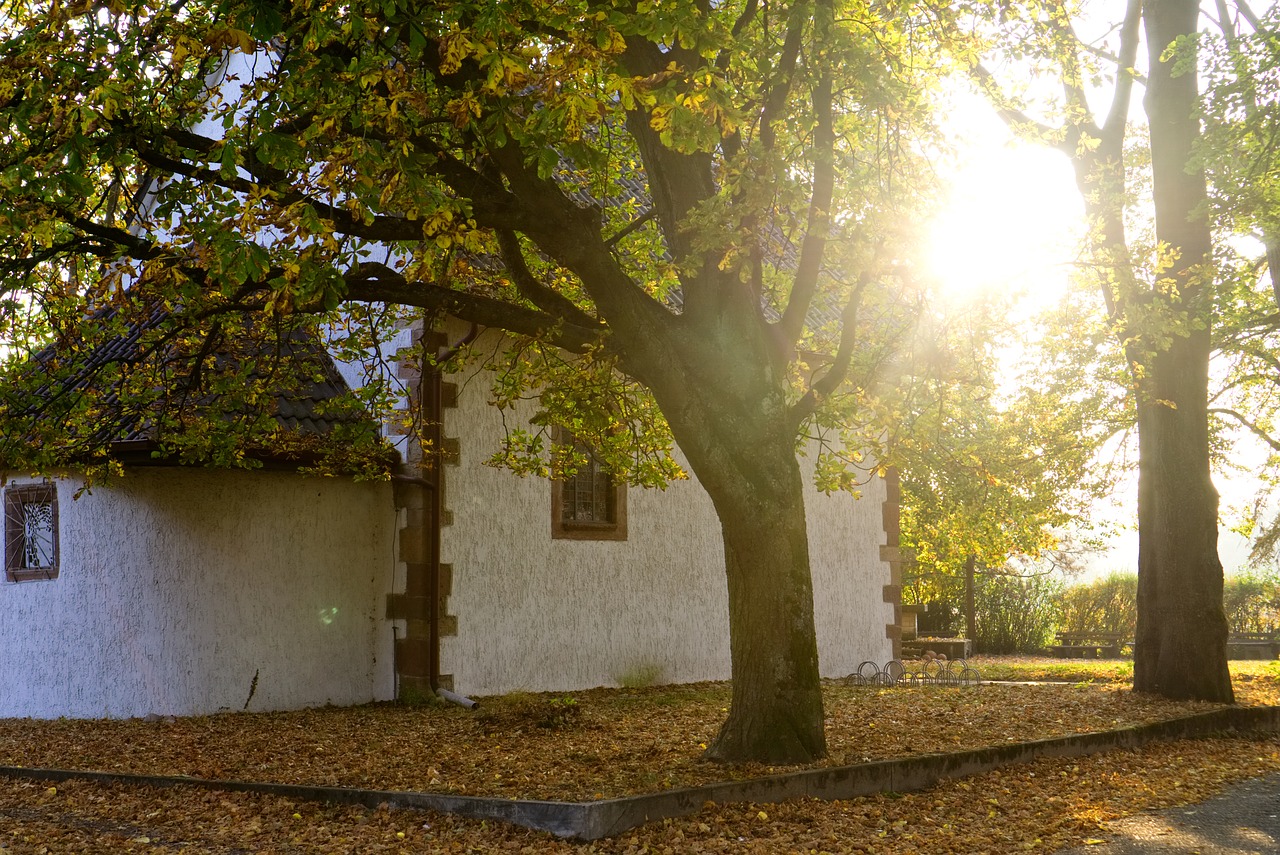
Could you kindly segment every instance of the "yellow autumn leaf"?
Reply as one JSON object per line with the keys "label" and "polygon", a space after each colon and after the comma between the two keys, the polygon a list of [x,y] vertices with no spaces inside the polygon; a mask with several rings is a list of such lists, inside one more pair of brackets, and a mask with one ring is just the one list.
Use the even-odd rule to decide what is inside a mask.
{"label": "yellow autumn leaf", "polygon": [[442,41],[440,47],[441,60],[440,65],[441,74],[453,74],[459,70],[462,62],[471,51],[472,43],[470,39],[464,32],[456,31],[446,36]]}

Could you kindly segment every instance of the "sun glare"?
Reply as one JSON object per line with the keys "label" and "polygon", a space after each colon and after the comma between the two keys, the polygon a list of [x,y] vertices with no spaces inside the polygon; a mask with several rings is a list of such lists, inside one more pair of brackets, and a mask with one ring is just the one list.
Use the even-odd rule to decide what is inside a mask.
{"label": "sun glare", "polygon": [[982,293],[1001,293],[1043,306],[1057,299],[1066,287],[1069,261],[1073,258],[1082,230],[1082,205],[1073,182],[1070,165],[1062,154],[1045,148],[995,139],[966,147],[953,173],[942,177],[951,185],[946,203],[928,226],[928,267],[945,299],[964,302]]}

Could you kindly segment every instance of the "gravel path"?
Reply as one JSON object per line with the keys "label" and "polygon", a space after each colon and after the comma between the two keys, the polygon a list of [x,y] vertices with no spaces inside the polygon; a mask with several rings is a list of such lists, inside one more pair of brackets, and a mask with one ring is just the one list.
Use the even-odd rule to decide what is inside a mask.
{"label": "gravel path", "polygon": [[1201,803],[1127,818],[1113,823],[1108,827],[1114,836],[1107,843],[1060,850],[1059,855],[1153,855],[1157,853],[1182,853],[1200,855],[1269,855],[1280,852],[1280,774],[1248,780],[1228,788],[1220,795]]}

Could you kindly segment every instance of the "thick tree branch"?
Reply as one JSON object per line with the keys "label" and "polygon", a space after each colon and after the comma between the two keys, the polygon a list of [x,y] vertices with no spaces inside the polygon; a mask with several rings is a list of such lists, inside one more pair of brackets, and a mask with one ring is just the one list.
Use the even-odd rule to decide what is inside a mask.
{"label": "thick tree branch", "polygon": [[655,217],[655,209],[651,207],[617,232],[604,241],[606,247],[612,247],[641,228]]}
{"label": "thick tree branch", "polygon": [[980,89],[984,92],[1001,120],[1015,132],[1032,135],[1038,142],[1061,149],[1062,144],[1055,141],[1059,133],[1056,129],[1031,117],[1022,110],[1009,106],[1008,101],[994,75],[980,62],[974,62],[968,70]]}
{"label": "thick tree branch", "polygon": [[[751,22],[755,19],[759,12],[760,6],[759,0],[748,0],[743,10],[736,20],[731,31],[732,38],[736,40]],[[730,67],[734,56],[733,46],[732,45],[721,50],[716,57],[715,64],[716,68],[723,72],[727,71]]]}
{"label": "thick tree branch", "polygon": [[1142,4],[1142,0],[1128,0],[1125,17],[1121,29],[1121,43],[1116,72],[1116,87],[1107,116],[1102,126],[1102,135],[1104,139],[1115,138],[1122,142],[1136,76],[1133,70],[1138,55]]}
{"label": "thick tree branch", "polygon": [[[166,155],[142,144],[138,155],[155,168],[237,192],[248,193],[264,189],[271,191],[277,205],[307,204],[340,233],[371,240],[393,242],[422,240],[424,224],[417,218],[379,215],[367,219],[298,191],[288,175],[264,166],[253,152],[247,152],[241,167],[255,179],[225,178],[219,171]],[[535,233],[546,224],[545,210],[521,202],[517,194],[460,161],[426,136],[415,135],[410,142],[432,158],[430,172],[440,179],[461,198],[469,202],[477,223],[483,227]],[[542,181],[539,190],[539,204],[550,198],[552,188],[560,199],[559,210],[572,213],[576,228],[582,227],[584,211],[565,197],[553,182]],[[173,133],[174,141],[197,152],[208,154],[218,145],[217,141],[183,131]],[[510,158],[505,171],[510,181],[513,172],[529,186],[531,173],[521,164]]]}
{"label": "thick tree branch", "polygon": [[[1076,122],[1071,136],[1078,141],[1087,133],[1098,141],[1094,149],[1077,145],[1068,150],[1088,218],[1095,226],[1095,256],[1103,265],[1100,284],[1109,317],[1127,330],[1130,321],[1127,310],[1130,298],[1137,290],[1126,236],[1124,212],[1126,180],[1124,158],[1124,143],[1134,80],[1128,69],[1132,68],[1139,48],[1142,0],[1128,0],[1121,35],[1120,58],[1123,66],[1118,68],[1115,88],[1104,124],[1100,127],[1085,117]],[[1127,341],[1133,338],[1125,331],[1118,337]],[[1131,347],[1128,355],[1131,363],[1137,358]]]}
{"label": "thick tree branch", "polygon": [[[567,196],[554,180],[541,177],[520,149],[510,142],[505,146],[489,148],[492,163],[506,181],[518,215],[512,219],[520,224],[518,229],[554,262],[577,275],[595,305],[599,317],[612,328],[625,328],[643,342],[654,341],[653,330],[673,318],[671,311],[645,292],[619,265],[602,235],[600,209],[583,207]],[[475,199],[476,220],[484,225],[484,199]],[[651,365],[661,365],[663,353],[656,349],[646,354]]]}
{"label": "thick tree branch", "polygon": [[[627,112],[627,129],[635,140],[644,166],[652,204],[669,251],[675,259],[684,260],[691,253],[690,236],[684,229],[685,218],[699,203],[715,194],[711,156],[705,153],[683,154],[665,146],[650,123],[651,117],[647,111],[638,109]],[[657,80],[667,73],[669,57],[653,43],[637,37],[627,37],[622,63],[634,77]]]}
{"label": "thick tree branch", "polygon": [[809,15],[809,3],[797,2],[792,5],[787,24],[787,30],[775,73],[761,108],[759,133],[762,147],[768,152],[774,149],[776,137],[773,126],[784,107],[790,93],[800,52],[804,42],[804,31]]}
{"label": "thick tree branch", "polygon": [[[178,175],[235,192],[250,194],[260,189],[275,190],[275,201],[282,206],[298,203],[310,205],[339,232],[371,240],[384,241],[418,240],[422,238],[422,223],[407,218],[375,216],[369,223],[355,217],[350,212],[304,194],[291,187],[279,188],[270,183],[260,183],[239,177],[225,178],[221,173],[206,166],[198,165],[161,153],[144,145],[137,148],[138,156],[148,165],[173,175]],[[252,169],[247,165],[244,169],[252,175]]]}
{"label": "thick tree branch", "polygon": [[583,327],[546,313],[522,307],[497,299],[455,290],[429,282],[412,282],[381,264],[366,263],[344,275],[346,290],[344,299],[359,302],[379,302],[423,308],[446,313],[466,321],[540,339],[576,353],[601,345],[607,336],[607,330],[599,326]]}
{"label": "thick tree branch", "polygon": [[[799,341],[816,291],[831,225],[831,209],[835,186],[835,134],[834,130],[832,73],[830,67],[823,67],[811,97],[816,121],[813,144],[814,172],[805,234],[789,300],[780,324],[782,332],[788,342],[793,344]],[[834,15],[830,0],[821,0],[817,3],[819,40],[828,35]],[[814,61],[824,62],[820,57]]]}
{"label": "thick tree branch", "polygon": [[815,380],[805,394],[792,408],[792,421],[797,427],[816,410],[824,398],[832,394],[847,377],[858,342],[857,320],[863,294],[870,278],[864,273],[841,314],[841,337],[837,352],[831,364],[821,377]]}
{"label": "thick tree branch", "polygon": [[1236,0],[1236,8],[1241,17],[1245,20],[1253,27],[1255,31],[1261,29],[1260,19],[1245,0]]}
{"label": "thick tree branch", "polygon": [[[1078,49],[1081,43],[1071,26],[1069,14],[1062,0],[1055,0],[1048,9],[1047,27],[1052,44],[1056,47],[1065,106],[1068,115],[1089,116],[1089,107],[1085,84]],[[1085,121],[1069,122],[1082,129],[1092,129],[1090,123]]]}
{"label": "thick tree branch", "polygon": [[539,281],[528,268],[518,239],[513,232],[499,228],[496,232],[503,262],[519,293],[548,315],[564,318],[567,322],[586,328],[598,325],[598,321],[561,294]]}
{"label": "thick tree branch", "polygon": [[67,212],[62,212],[62,216],[67,223],[85,234],[128,251],[130,257],[140,260],[150,260],[161,256],[165,253],[160,247],[123,229],[103,225]]}

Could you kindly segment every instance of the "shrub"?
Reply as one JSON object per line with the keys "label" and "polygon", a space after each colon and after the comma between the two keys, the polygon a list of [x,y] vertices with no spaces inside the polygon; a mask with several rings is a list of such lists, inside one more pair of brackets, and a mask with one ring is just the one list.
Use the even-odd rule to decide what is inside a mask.
{"label": "shrub", "polygon": [[1137,575],[1132,573],[1113,573],[1104,578],[1070,586],[1061,593],[1058,604],[1060,630],[1068,632],[1118,633],[1132,639],[1136,630],[1137,602]]}
{"label": "shrub", "polygon": [[1280,628],[1280,578],[1275,571],[1264,573],[1250,571],[1229,576],[1224,581],[1224,592],[1223,601],[1230,632],[1273,632]]}
{"label": "shrub", "polygon": [[987,653],[1028,653],[1042,650],[1046,647],[1056,622],[1058,598],[1062,589],[1061,582],[1050,576],[991,575],[977,577],[976,600],[977,637],[973,640],[976,651]]}

